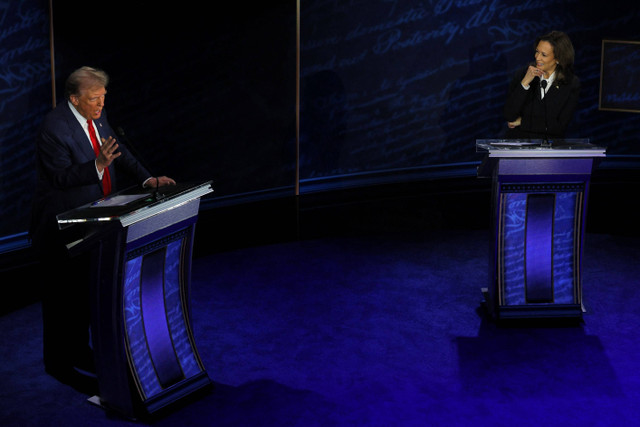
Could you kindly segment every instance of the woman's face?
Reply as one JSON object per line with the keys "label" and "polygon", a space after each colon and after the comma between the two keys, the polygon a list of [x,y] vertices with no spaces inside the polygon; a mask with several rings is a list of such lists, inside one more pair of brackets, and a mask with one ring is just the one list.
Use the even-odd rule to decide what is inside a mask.
{"label": "woman's face", "polygon": [[536,66],[543,71],[545,77],[549,77],[554,71],[557,65],[557,61],[554,55],[554,51],[553,47],[549,42],[545,41],[540,41],[536,48],[535,54]]}

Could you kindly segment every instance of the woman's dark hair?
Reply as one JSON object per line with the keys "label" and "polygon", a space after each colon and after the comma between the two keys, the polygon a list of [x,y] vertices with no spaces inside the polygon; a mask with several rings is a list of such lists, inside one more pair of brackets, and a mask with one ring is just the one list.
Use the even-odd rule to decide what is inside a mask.
{"label": "woman's dark hair", "polygon": [[574,73],[573,69],[575,54],[573,45],[568,35],[560,31],[552,31],[544,35],[538,37],[535,42],[534,49],[537,48],[540,41],[545,41],[552,45],[555,58],[558,63],[556,69],[556,79],[563,84],[570,83]]}

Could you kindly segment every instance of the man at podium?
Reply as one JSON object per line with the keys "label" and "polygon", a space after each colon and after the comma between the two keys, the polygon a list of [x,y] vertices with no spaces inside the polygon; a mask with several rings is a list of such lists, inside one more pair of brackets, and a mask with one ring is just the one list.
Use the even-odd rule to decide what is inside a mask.
{"label": "man at podium", "polygon": [[176,184],[174,180],[165,176],[153,177],[123,144],[115,139],[115,133],[108,123],[104,107],[109,77],[104,71],[88,67],[82,67],[72,73],[66,81],[64,101],[46,115],[37,137],[36,156],[37,180],[32,215],[31,237],[34,249],[40,258],[42,267],[43,353],[45,370],[60,381],[78,387],[89,393],[95,392],[91,387],[97,383],[91,380],[94,360],[89,341],[89,284],[90,260],[88,255],[71,258],[67,252],[64,239],[57,226],[56,215],[102,198],[118,189],[118,178],[122,172],[145,187],[153,187]]}

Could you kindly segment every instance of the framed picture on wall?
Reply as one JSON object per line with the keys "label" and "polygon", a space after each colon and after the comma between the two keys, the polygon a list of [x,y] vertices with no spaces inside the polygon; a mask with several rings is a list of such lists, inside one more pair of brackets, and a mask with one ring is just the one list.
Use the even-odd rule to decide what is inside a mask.
{"label": "framed picture on wall", "polygon": [[619,111],[640,113],[640,41],[602,40],[602,48],[599,103],[599,110]]}

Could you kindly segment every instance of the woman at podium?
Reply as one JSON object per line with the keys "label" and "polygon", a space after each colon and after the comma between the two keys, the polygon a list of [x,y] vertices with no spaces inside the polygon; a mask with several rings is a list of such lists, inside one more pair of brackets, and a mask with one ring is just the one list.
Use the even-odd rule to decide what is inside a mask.
{"label": "woman at podium", "polygon": [[566,130],[573,116],[578,101],[580,89],[580,81],[573,71],[575,53],[571,40],[564,32],[554,31],[536,38],[534,45],[536,61],[517,71],[509,86],[504,112],[508,125],[506,139],[543,139],[564,138]]}

